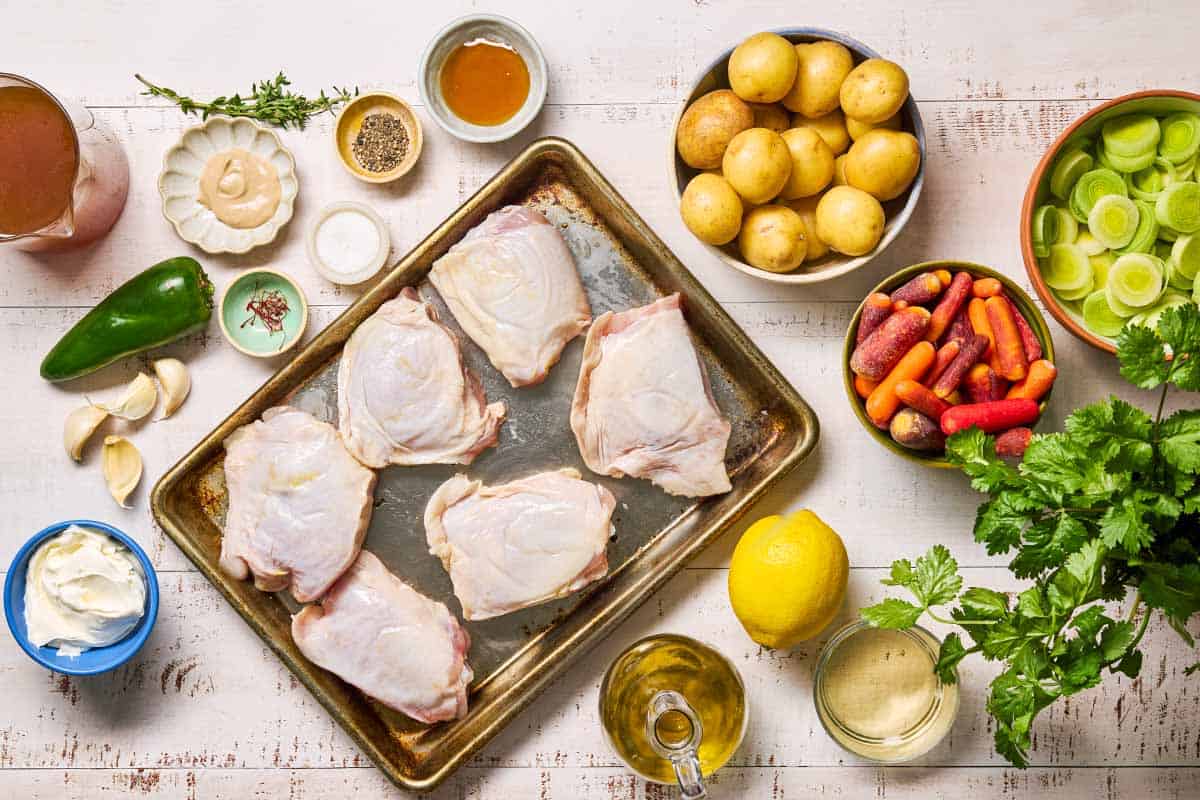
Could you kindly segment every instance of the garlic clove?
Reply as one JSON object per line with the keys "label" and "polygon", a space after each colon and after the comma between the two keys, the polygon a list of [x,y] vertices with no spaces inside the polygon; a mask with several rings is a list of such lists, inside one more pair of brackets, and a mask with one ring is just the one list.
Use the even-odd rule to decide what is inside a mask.
{"label": "garlic clove", "polygon": [[140,480],[143,468],[141,456],[136,447],[126,438],[114,434],[105,437],[102,454],[102,472],[111,495],[122,508],[132,508],[125,502],[136,487]]}
{"label": "garlic clove", "polygon": [[92,405],[86,405],[70,413],[65,420],[63,440],[64,446],[70,457],[76,461],[81,461],[83,448],[90,437],[108,415],[107,411]]}
{"label": "garlic clove", "polygon": [[157,401],[157,389],[153,381],[147,374],[139,372],[138,376],[127,386],[122,396],[115,403],[98,403],[92,404],[114,416],[131,421],[141,419],[152,411]]}
{"label": "garlic clove", "polygon": [[164,398],[162,412],[158,419],[164,419],[172,415],[180,406],[189,394],[191,386],[191,380],[187,368],[180,360],[172,358],[154,360],[152,365],[156,376],[161,386]]}

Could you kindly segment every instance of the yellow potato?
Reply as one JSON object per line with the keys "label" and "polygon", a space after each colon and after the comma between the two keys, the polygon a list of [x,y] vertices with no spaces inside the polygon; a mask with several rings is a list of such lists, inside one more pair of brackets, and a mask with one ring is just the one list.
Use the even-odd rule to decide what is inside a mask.
{"label": "yellow potato", "polygon": [[821,117],[837,108],[840,100],[839,95],[841,85],[854,66],[851,52],[841,44],[829,40],[795,45],[798,62],[796,81],[782,102],[790,110],[811,118]]}
{"label": "yellow potato", "polygon": [[882,59],[873,58],[860,63],[846,77],[840,88],[840,105],[846,116],[868,124],[880,124],[897,113],[903,105],[908,95],[909,87],[908,77],[902,68],[893,62]]}
{"label": "yellow potato", "polygon": [[754,126],[754,111],[731,90],[718,90],[706,94],[699,98],[686,109],[680,120],[676,140],[678,152],[685,163],[695,169],[706,169],[718,167],[727,146],[735,135]]}
{"label": "yellow potato", "polygon": [[752,210],[746,215],[738,240],[739,249],[746,262],[758,268],[777,273],[791,271],[800,265],[805,259],[807,248],[804,222],[798,214],[786,206],[773,204]]}
{"label": "yellow potato", "polygon": [[851,141],[846,125],[846,120],[840,109],[835,109],[827,114],[816,118],[809,118],[799,114],[792,115],[791,128],[810,128],[817,132],[830,148],[835,156],[844,153],[850,147]]}
{"label": "yellow potato", "polygon": [[844,154],[835,158],[835,169],[832,184],[834,186],[848,185],[845,174],[846,155]]}
{"label": "yellow potato", "polygon": [[777,104],[769,104],[751,103],[754,114],[754,127],[765,128],[780,133],[792,126],[789,113],[781,106]]}
{"label": "yellow potato", "polygon": [[874,249],[882,237],[885,220],[884,212],[878,200],[865,192],[850,186],[833,187],[821,197],[816,209],[816,228],[818,237],[832,249],[849,256],[865,255]]}
{"label": "yellow potato", "polygon": [[871,130],[878,128],[897,130],[901,130],[901,121],[900,114],[897,113],[880,123],[874,124],[864,122],[848,116],[845,117],[845,124],[851,140],[857,140]]}
{"label": "yellow potato", "polygon": [[804,225],[806,242],[807,242],[805,260],[812,261],[824,257],[829,251],[828,245],[820,239],[816,232],[816,208],[820,198],[819,194],[786,202],[786,205],[799,215]]}
{"label": "yellow potato", "polygon": [[857,140],[846,155],[845,174],[848,184],[867,192],[881,201],[891,200],[902,194],[912,182],[920,167],[920,149],[916,138],[907,132],[877,129],[868,132]]}
{"label": "yellow potato", "polygon": [[790,153],[791,161],[791,172],[779,195],[784,199],[789,200],[814,195],[828,186],[834,174],[834,153],[817,132],[809,128],[796,128],[786,131],[781,135]]}
{"label": "yellow potato", "polygon": [[750,36],[734,50],[728,63],[728,77],[731,88],[738,96],[747,101],[762,103],[775,103],[786,95],[795,81],[797,73],[797,57],[793,45],[781,36],[767,31]]}
{"label": "yellow potato", "polygon": [[734,189],[723,177],[707,173],[702,173],[692,178],[682,194],[680,210],[684,223],[693,234],[703,242],[713,245],[723,245],[733,240],[740,230],[743,210],[740,198]]}
{"label": "yellow potato", "polygon": [[779,134],[764,128],[753,128],[736,135],[726,150],[722,162],[722,173],[742,198],[752,204],[762,204],[777,196],[788,180],[792,167],[792,157],[788,146]]}

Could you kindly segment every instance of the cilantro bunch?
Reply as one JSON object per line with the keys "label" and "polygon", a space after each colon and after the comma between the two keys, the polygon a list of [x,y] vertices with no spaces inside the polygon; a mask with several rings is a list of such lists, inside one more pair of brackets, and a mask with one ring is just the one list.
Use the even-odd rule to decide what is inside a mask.
{"label": "cilantro bunch", "polygon": [[[895,561],[884,584],[908,588],[916,602],[891,598],[860,612],[867,623],[884,628],[910,628],[923,615],[962,628],[944,639],[936,669],[942,681],[954,682],[956,664],[974,652],[1006,666],[991,684],[987,708],[996,721],[996,750],[1016,766],[1027,766],[1034,716],[1057,700],[1097,685],[1105,671],[1137,676],[1144,658],[1138,648],[1151,616],[1159,612],[1190,646],[1196,645],[1185,625],[1200,609],[1200,408],[1185,409],[1163,418],[1169,387],[1200,392],[1200,309],[1189,303],[1163,312],[1156,329],[1127,325],[1117,341],[1121,375],[1139,388],[1160,390],[1155,416],[1115,397],[1077,410],[1066,421],[1065,432],[1034,436],[1018,466],[1012,466],[996,456],[993,438],[973,428],[948,438],[946,454],[989,499],[978,510],[973,533],[991,554],[1012,553],[1011,572],[1033,583],[1014,598],[988,588],[964,588],[957,563],[946,548],[937,544],[913,564],[906,559]],[[1131,587],[1137,592],[1125,619],[1106,615],[1105,602],[1122,600]]]}

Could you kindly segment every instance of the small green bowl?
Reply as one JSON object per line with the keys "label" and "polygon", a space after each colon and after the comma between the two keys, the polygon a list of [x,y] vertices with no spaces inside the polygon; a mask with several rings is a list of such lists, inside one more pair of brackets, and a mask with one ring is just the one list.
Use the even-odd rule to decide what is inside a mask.
{"label": "small green bowl", "polygon": [[[226,289],[221,304],[219,319],[222,332],[233,347],[244,354],[260,358],[270,358],[286,352],[300,341],[308,322],[308,306],[304,293],[290,277],[278,271],[266,268],[247,270],[233,280]],[[246,308],[258,292],[278,292],[286,299],[288,310],[282,321],[282,330],[272,332],[264,325],[263,320]]]}
{"label": "small green bowl", "polygon": [[[1043,358],[1056,363],[1052,340],[1044,317],[1026,293],[1008,277],[988,267],[968,262],[947,260],[925,262],[904,268],[879,283],[868,295],[876,293],[890,293],[920,273],[946,269],[953,273],[965,270],[976,278],[992,277],[1000,281],[1009,297],[1029,322],[1043,349]],[[848,365],[855,346],[856,334],[865,301],[865,297],[850,322],[843,348],[843,371],[844,385],[850,404],[862,425],[875,440],[891,451],[911,461],[932,467],[947,468],[952,466],[942,453],[911,450],[894,441],[887,431],[877,428],[866,414],[864,402],[854,390],[854,374]],[[1042,399],[1041,408],[1043,415],[1052,390]]]}

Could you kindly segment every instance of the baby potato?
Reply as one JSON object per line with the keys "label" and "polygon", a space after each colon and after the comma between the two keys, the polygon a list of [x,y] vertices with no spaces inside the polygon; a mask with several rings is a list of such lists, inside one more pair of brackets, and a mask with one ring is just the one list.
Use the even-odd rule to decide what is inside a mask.
{"label": "baby potato", "polygon": [[796,82],[782,101],[785,107],[806,117],[813,118],[824,116],[838,107],[840,99],[839,94],[843,82],[854,66],[851,52],[840,43],[829,41],[796,44],[798,63]]}
{"label": "baby potato", "polygon": [[851,186],[838,186],[832,188],[821,197],[816,209],[816,228],[818,237],[832,249],[849,256],[865,255],[874,249],[882,237],[885,220],[884,212],[879,201],[869,194]]}
{"label": "baby potato", "polygon": [[792,126],[789,112],[778,104],[769,104],[751,103],[754,114],[754,127],[765,128],[780,133]]}
{"label": "baby potato", "polygon": [[912,182],[920,167],[920,149],[916,138],[907,132],[877,129],[868,132],[856,141],[846,155],[845,174],[848,184],[867,192],[881,201],[892,200],[904,192]]}
{"label": "baby potato", "polygon": [[820,239],[816,232],[816,208],[819,202],[820,195],[813,196],[787,201],[786,205],[799,215],[804,225],[806,243],[805,261],[812,261],[824,257],[829,251],[828,245]]}
{"label": "baby potato", "polygon": [[835,186],[848,185],[845,174],[845,165],[847,157],[845,153],[835,158],[835,167],[832,185]]}
{"label": "baby potato", "polygon": [[871,130],[878,128],[897,130],[901,130],[901,121],[900,114],[897,113],[880,123],[876,124],[867,123],[848,116],[845,117],[845,124],[851,140],[857,140]]}
{"label": "baby potato", "polygon": [[709,173],[701,173],[692,178],[682,194],[680,210],[684,223],[693,234],[703,242],[718,246],[728,243],[736,237],[741,227],[743,210],[740,198],[731,185],[721,176]]}
{"label": "baby potato", "polygon": [[777,273],[788,272],[799,266],[805,259],[807,248],[804,223],[796,212],[783,205],[771,204],[754,209],[747,214],[738,238],[739,249],[746,262],[758,268]]}
{"label": "baby potato", "polygon": [[846,116],[868,124],[880,124],[898,112],[908,96],[909,86],[908,76],[900,66],[884,59],[873,58],[860,63],[847,75],[840,88],[840,105]]}
{"label": "baby potato", "polygon": [[834,153],[816,131],[808,127],[790,129],[781,135],[790,153],[791,161],[791,172],[780,193],[782,199],[789,200],[814,195],[824,189],[832,179],[834,171]]}
{"label": "baby potato", "polygon": [[788,145],[779,134],[764,128],[752,128],[736,135],[726,149],[722,162],[722,173],[743,200],[755,205],[764,203],[777,196],[787,182],[792,169],[792,156]]}
{"label": "baby potato", "polygon": [[799,114],[792,115],[791,128],[810,128],[817,132],[830,148],[836,156],[845,152],[850,147],[851,141],[846,125],[846,120],[843,113],[840,109],[835,109],[827,114],[814,118],[809,118]]}
{"label": "baby potato", "polygon": [[762,32],[751,36],[739,45],[733,52],[728,63],[728,77],[732,90],[742,99],[750,102],[767,103],[777,102],[788,93],[796,79],[797,71],[797,54],[792,44],[776,33]]}
{"label": "baby potato", "polygon": [[679,154],[686,164],[695,169],[708,169],[720,166],[725,149],[735,135],[754,126],[754,113],[751,107],[730,90],[717,90],[701,96],[686,109],[679,122],[676,143]]}

